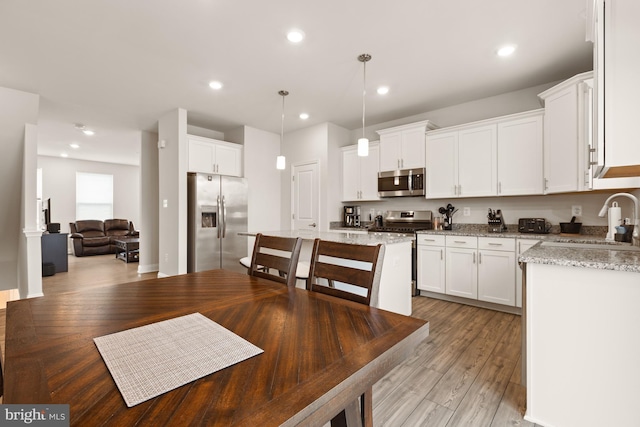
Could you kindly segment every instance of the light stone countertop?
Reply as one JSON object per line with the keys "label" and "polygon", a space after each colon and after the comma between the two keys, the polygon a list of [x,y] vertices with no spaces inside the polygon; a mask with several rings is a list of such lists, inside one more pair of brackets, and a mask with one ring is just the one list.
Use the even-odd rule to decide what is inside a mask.
{"label": "light stone countertop", "polygon": [[[524,252],[519,258],[518,262],[580,267],[607,270],[640,272],[640,248],[632,248],[629,243],[606,241],[603,235],[587,235],[537,234],[512,232],[496,233],[466,229],[467,230],[440,231],[430,230],[417,232],[418,234],[471,236],[482,237],[530,239],[541,240],[541,242]],[[542,242],[551,242],[563,244],[551,246],[542,244]],[[587,247],[583,245],[598,245],[595,247]]]}
{"label": "light stone countertop", "polygon": [[[300,237],[305,240],[312,240],[318,238],[323,240],[330,241],[353,244],[370,245],[375,245],[380,243],[386,245],[413,241],[416,237],[398,234],[378,233],[371,233],[365,234],[342,231],[325,232],[301,230],[277,230],[275,231],[260,231],[262,234],[267,235],[281,237]],[[259,232],[242,232],[238,235],[254,236]]]}
{"label": "light stone countertop", "polygon": [[621,246],[613,244],[609,245],[611,249],[603,247],[600,245],[594,248],[590,248],[579,245],[573,245],[569,243],[565,246],[546,246],[541,242],[524,252],[519,258],[519,262],[552,265],[568,266],[590,268],[604,270],[609,270],[635,272],[640,273],[640,248],[632,248],[628,243]]}

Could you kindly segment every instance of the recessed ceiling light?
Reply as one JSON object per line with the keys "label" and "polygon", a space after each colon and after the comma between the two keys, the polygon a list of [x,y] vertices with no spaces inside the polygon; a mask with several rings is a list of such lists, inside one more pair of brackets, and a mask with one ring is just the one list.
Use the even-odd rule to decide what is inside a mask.
{"label": "recessed ceiling light", "polygon": [[309,118],[309,114],[307,113],[301,113],[299,116],[300,119],[305,120]]}
{"label": "recessed ceiling light", "polygon": [[68,154],[63,152],[63,153],[60,154],[61,157],[66,158],[68,157]]}
{"label": "recessed ceiling light", "polygon": [[287,34],[287,38],[290,42],[294,43],[298,43],[302,41],[304,39],[305,35],[301,30],[296,29],[289,31]]}
{"label": "recessed ceiling light", "polygon": [[378,88],[377,91],[378,94],[383,95],[387,94],[389,91],[389,87],[385,86],[382,86]]}
{"label": "recessed ceiling light", "polygon": [[513,45],[507,45],[502,47],[497,51],[498,56],[505,57],[512,55],[515,51],[517,46]]}
{"label": "recessed ceiling light", "polygon": [[94,131],[87,129],[82,130],[83,133],[88,136],[94,135],[95,133]]}
{"label": "recessed ceiling light", "polygon": [[74,149],[78,149],[80,146],[79,144],[75,143],[70,143],[69,146]]}
{"label": "recessed ceiling light", "polygon": [[221,82],[217,81],[211,81],[209,84],[209,86],[211,89],[218,90],[222,88],[223,86]]}

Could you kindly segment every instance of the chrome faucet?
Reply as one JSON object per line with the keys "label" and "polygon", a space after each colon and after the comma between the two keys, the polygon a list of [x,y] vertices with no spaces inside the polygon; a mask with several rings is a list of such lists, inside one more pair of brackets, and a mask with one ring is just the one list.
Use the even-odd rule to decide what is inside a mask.
{"label": "chrome faucet", "polygon": [[617,193],[610,196],[605,202],[602,208],[599,213],[599,217],[604,217],[607,213],[609,206],[609,202],[613,199],[617,197],[622,196],[630,198],[634,203],[634,228],[632,234],[632,246],[640,246],[640,242],[639,225],[640,221],[639,216],[640,209],[639,208],[639,202],[637,197],[631,194],[627,193]]}

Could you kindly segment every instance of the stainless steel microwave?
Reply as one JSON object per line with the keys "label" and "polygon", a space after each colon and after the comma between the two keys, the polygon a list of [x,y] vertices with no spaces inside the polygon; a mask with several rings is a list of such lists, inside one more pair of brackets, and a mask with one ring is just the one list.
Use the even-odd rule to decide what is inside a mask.
{"label": "stainless steel microwave", "polygon": [[409,169],[380,172],[378,174],[378,191],[379,197],[425,196],[425,168],[418,168],[416,169]]}

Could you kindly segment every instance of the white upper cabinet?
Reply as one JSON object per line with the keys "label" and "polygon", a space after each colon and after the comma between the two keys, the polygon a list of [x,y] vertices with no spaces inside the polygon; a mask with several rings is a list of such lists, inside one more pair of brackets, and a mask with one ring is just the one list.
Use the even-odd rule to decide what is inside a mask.
{"label": "white upper cabinet", "polygon": [[592,162],[596,162],[597,153],[594,137],[594,118],[593,71],[576,75],[538,95],[544,103],[544,174],[545,194],[582,191],[597,189],[618,189],[640,187],[640,177],[593,179],[594,172]]}
{"label": "white upper cabinet", "polygon": [[427,185],[426,198],[473,197],[481,197],[501,195],[519,195],[542,194],[542,110],[534,110],[529,112],[515,114],[427,132],[426,143],[426,169]]}
{"label": "white upper cabinet", "polygon": [[427,135],[426,144],[427,165],[426,169],[427,185],[426,198],[473,197],[496,195],[496,124],[490,124],[453,131],[436,131]]}
{"label": "white upper cabinet", "polygon": [[490,124],[470,128],[459,131],[458,140],[458,182],[457,197],[471,197],[492,196],[496,195],[497,170],[496,165],[497,133],[496,124]]}
{"label": "white upper cabinet", "polygon": [[438,134],[428,134],[426,140],[426,154],[427,158],[426,177],[426,198],[440,198],[455,197],[457,193],[458,178],[457,177],[457,160],[458,132],[455,131],[451,132],[438,132]]}
{"label": "white upper cabinet", "polygon": [[425,167],[425,131],[437,128],[429,120],[377,131],[380,136],[380,171],[390,171],[400,169],[412,169]]}
{"label": "white upper cabinet", "polygon": [[551,88],[538,96],[543,100],[545,109],[544,124],[544,172],[545,194],[584,190],[583,180],[584,165],[579,162],[580,147],[586,142],[579,140],[579,108],[578,85],[584,80],[591,77],[591,73],[584,73]]}
{"label": "white upper cabinet", "polygon": [[596,169],[597,177],[640,177],[640,144],[637,137],[638,121],[637,106],[640,99],[640,86],[637,81],[640,74],[640,31],[637,30],[640,17],[640,2],[636,0],[591,0],[588,9],[588,19],[587,38],[594,41],[594,50],[596,133],[595,156],[598,165]]}
{"label": "white upper cabinet", "polygon": [[242,176],[242,145],[212,139],[193,135],[187,135],[188,141],[188,171],[235,176]]}
{"label": "white upper cabinet", "polygon": [[343,201],[354,201],[379,200],[377,188],[377,179],[379,163],[379,144],[372,141],[369,145],[369,155],[364,157],[357,156],[357,145],[350,146],[342,148],[343,168]]}
{"label": "white upper cabinet", "polygon": [[498,123],[497,153],[498,195],[537,195],[543,193],[543,110],[537,110],[531,113],[520,114],[506,118]]}

